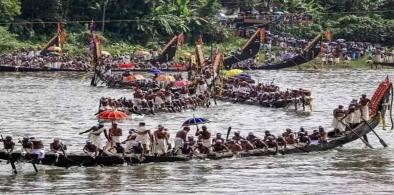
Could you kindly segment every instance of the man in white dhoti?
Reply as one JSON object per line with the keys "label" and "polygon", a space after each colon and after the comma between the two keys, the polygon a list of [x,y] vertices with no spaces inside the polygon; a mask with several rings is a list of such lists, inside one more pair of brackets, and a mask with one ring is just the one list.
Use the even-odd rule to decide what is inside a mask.
{"label": "man in white dhoti", "polygon": [[361,99],[360,97],[359,103],[361,107],[361,112],[362,120],[368,121],[369,119],[369,110],[370,98],[369,100],[365,94],[362,94]]}
{"label": "man in white dhoti", "polygon": [[202,131],[197,130],[196,135],[196,137],[197,135],[200,141],[201,139],[203,146],[210,148],[212,144],[212,142],[211,133],[208,131],[206,126],[204,126],[206,125],[202,126]]}
{"label": "man in white dhoti", "polygon": [[186,142],[188,131],[189,133],[190,129],[189,127],[184,127],[184,128],[176,133],[175,142],[174,151],[179,151],[178,149],[183,146],[184,142]]}
{"label": "man in white dhoti", "polygon": [[139,126],[135,131],[137,135],[135,141],[138,142],[142,143],[145,153],[149,153],[150,152],[152,148],[151,149],[151,145],[153,142],[153,137],[149,129],[146,129],[144,121],[139,124]]}
{"label": "man in white dhoti", "polygon": [[161,125],[159,125],[157,130],[154,132],[155,144],[155,153],[159,155],[164,155],[167,153],[168,145],[168,135],[163,126]]}
{"label": "man in white dhoti", "polygon": [[332,125],[334,129],[334,130],[345,131],[346,127],[344,124],[345,121],[342,121],[345,116],[345,110],[344,110],[342,105],[339,105],[338,108],[334,109],[333,114],[334,118],[333,119]]}
{"label": "man in white dhoti", "polygon": [[104,123],[99,123],[98,126],[94,126],[88,130],[83,132],[79,133],[81,135],[89,132],[88,136],[88,140],[99,149],[102,149],[101,140],[101,133],[105,132],[104,133],[105,137],[108,138],[107,132],[105,128],[104,127]]}

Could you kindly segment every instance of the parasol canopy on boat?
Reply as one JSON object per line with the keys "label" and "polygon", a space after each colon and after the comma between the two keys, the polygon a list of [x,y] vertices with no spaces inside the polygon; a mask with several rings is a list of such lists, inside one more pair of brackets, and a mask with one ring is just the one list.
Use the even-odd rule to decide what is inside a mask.
{"label": "parasol canopy on boat", "polygon": [[183,126],[189,126],[194,125],[205,124],[211,122],[207,119],[203,118],[194,117],[192,118],[191,118],[185,121],[182,125]]}
{"label": "parasol canopy on boat", "polygon": [[135,68],[135,64],[130,63],[127,63],[123,64],[119,64],[118,67],[124,69],[130,69]]}
{"label": "parasol canopy on boat", "polygon": [[224,73],[226,77],[227,76],[236,76],[244,72],[242,71],[244,70],[238,69],[233,69],[229,70]]}
{"label": "parasol canopy on boat", "polygon": [[152,68],[150,72],[150,73],[155,74],[160,74],[161,72],[162,71],[156,68]]}
{"label": "parasol canopy on boat", "polygon": [[165,82],[163,81],[175,82],[175,78],[172,76],[161,74],[163,75],[159,75],[156,79],[156,81],[162,81]]}
{"label": "parasol canopy on boat", "polygon": [[128,117],[128,115],[123,112],[115,110],[107,110],[109,111],[104,111],[100,113],[97,117],[100,120],[113,122],[114,121],[127,119]]}
{"label": "parasol canopy on boat", "polygon": [[173,87],[177,88],[181,88],[189,85],[190,83],[190,81],[183,80],[181,81],[176,81],[173,85]]}
{"label": "parasol canopy on boat", "polygon": [[141,80],[145,79],[145,77],[141,75],[135,74],[137,75],[131,75],[125,78],[126,81],[130,81]]}

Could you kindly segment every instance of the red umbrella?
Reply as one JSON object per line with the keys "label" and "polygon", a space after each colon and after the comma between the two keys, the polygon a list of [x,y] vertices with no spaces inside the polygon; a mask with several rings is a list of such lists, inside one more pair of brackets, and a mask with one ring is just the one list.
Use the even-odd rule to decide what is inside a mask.
{"label": "red umbrella", "polygon": [[181,88],[189,85],[190,83],[190,81],[186,81],[185,80],[181,81],[177,81],[172,85],[177,88]]}
{"label": "red umbrella", "polygon": [[128,117],[128,115],[123,112],[122,112],[115,110],[106,110],[108,111],[104,111],[100,113],[97,117],[98,119],[102,120],[106,120],[111,121],[127,119]]}
{"label": "red umbrella", "polygon": [[119,64],[118,67],[124,69],[130,69],[135,68],[135,64],[127,63],[125,64]]}
{"label": "red umbrella", "polygon": [[185,69],[185,65],[180,63],[177,63],[173,65],[173,68],[180,69]]}

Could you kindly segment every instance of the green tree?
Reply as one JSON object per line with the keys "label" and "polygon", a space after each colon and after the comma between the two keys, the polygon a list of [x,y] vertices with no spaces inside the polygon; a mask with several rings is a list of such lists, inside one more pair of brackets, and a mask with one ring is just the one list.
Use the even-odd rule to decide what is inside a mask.
{"label": "green tree", "polygon": [[15,18],[14,17],[20,14],[21,5],[20,0],[0,0],[0,21],[4,22],[5,21],[11,21]]}

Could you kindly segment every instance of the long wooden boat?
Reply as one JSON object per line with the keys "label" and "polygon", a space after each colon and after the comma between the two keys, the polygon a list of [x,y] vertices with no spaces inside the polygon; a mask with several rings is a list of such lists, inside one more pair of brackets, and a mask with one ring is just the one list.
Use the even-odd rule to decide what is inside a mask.
{"label": "long wooden boat", "polygon": [[391,62],[374,62],[373,64],[385,66],[394,67],[394,62],[390,63]]}
{"label": "long wooden boat", "polygon": [[232,66],[237,63],[248,59],[253,58],[257,55],[260,49],[261,43],[264,36],[265,30],[263,29],[258,29],[252,36],[248,41],[242,48],[241,51],[229,56],[224,58],[224,60],[223,64],[226,69],[231,69]]}
{"label": "long wooden boat", "polygon": [[[41,160],[40,164],[60,167],[81,166],[118,166],[126,164],[150,163],[157,162],[168,162],[187,161],[193,159],[206,159],[217,160],[227,158],[241,157],[258,156],[265,156],[279,154],[305,153],[329,150],[346,144],[356,140],[369,133],[378,126],[382,116],[384,116],[388,107],[387,105],[389,100],[393,101],[392,97],[393,89],[392,83],[387,78],[385,81],[381,82],[371,99],[370,112],[370,119],[365,123],[361,123],[350,131],[339,137],[330,138],[327,143],[320,143],[316,145],[310,145],[306,147],[293,146],[286,149],[281,149],[276,151],[260,149],[242,152],[237,154],[227,153],[213,153],[206,155],[201,155],[192,157],[178,156],[157,156],[145,156],[141,158],[133,157],[101,156],[94,158],[85,154],[69,154],[66,156],[62,155],[58,156],[54,154],[46,154],[44,159]],[[35,155],[27,154],[24,155],[19,152],[14,152],[10,154],[3,150],[0,153],[0,159],[2,159],[14,162],[23,162],[27,163],[32,162],[37,162]]]}
{"label": "long wooden boat", "polygon": [[314,39],[310,44],[310,45],[305,48],[301,54],[297,55],[292,58],[286,60],[276,64],[260,65],[259,64],[256,68],[252,68],[250,69],[270,70],[275,70],[293,67],[296,66],[306,63],[312,60],[319,55],[319,54],[321,50],[319,46],[318,48],[318,45],[322,38],[321,34],[314,38]]}
{"label": "long wooden boat", "polygon": [[[271,101],[267,101],[261,102],[249,100],[243,101],[237,101],[232,100],[222,97],[218,97],[218,100],[226,102],[236,103],[241,104],[250,105],[254,105],[264,107],[281,108],[283,108],[293,104],[295,100],[287,100]],[[299,102],[299,98],[295,101]]]}

